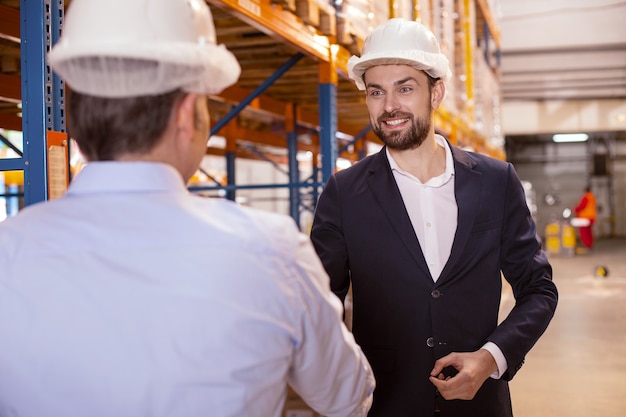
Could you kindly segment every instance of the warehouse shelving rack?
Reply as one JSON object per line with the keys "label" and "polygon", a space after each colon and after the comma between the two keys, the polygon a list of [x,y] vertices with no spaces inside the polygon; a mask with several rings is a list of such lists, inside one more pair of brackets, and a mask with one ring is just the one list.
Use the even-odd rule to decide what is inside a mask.
{"label": "warehouse shelving rack", "polygon": [[[15,170],[24,171],[24,189],[23,196],[25,206],[48,199],[47,139],[50,131],[65,132],[64,101],[64,83],[50,69],[45,62],[45,55],[56,41],[61,30],[64,12],[63,0],[46,0],[39,2],[21,0],[19,24],[15,25],[13,19],[17,16],[10,11],[7,18],[7,8],[3,5],[2,16],[12,24],[7,25],[8,36],[13,37],[19,33],[22,76],[21,81],[21,88],[12,88],[8,79],[2,80],[8,84],[7,88],[14,95],[15,90],[23,92],[20,98],[24,112],[21,125],[24,138],[22,152],[14,148],[21,157],[12,159],[0,159],[0,171]],[[15,124],[9,117],[9,125]],[[8,142],[3,137],[3,142]]]}
{"label": "warehouse shelving rack", "polygon": [[[225,156],[227,168],[227,182],[208,186],[190,187],[193,191],[224,189],[227,197],[234,200],[236,190],[243,189],[284,187],[290,190],[290,214],[298,223],[303,193],[310,193],[314,203],[320,189],[336,168],[335,163],[339,155],[355,162],[365,156],[366,141],[378,142],[369,127],[369,118],[363,96],[347,78],[347,61],[355,49],[359,49],[363,39],[355,39],[356,45],[340,45],[337,27],[328,26],[328,16],[316,8],[312,0],[303,0],[308,6],[306,13],[319,13],[318,21],[296,9],[293,3],[281,0],[207,0],[214,18],[218,40],[236,55],[242,66],[242,74],[238,84],[211,98],[212,133],[225,137],[226,148],[207,148],[207,154]],[[62,27],[64,0],[45,0],[41,3],[21,0],[19,5],[21,46],[24,155],[17,159],[0,159],[0,170],[24,170],[24,204],[30,204],[47,199],[47,174],[45,138],[48,131],[65,131],[63,85],[49,70],[45,63],[45,52],[54,42]],[[436,115],[438,128],[454,143],[470,144],[474,149],[502,158],[501,150],[490,147],[483,137],[471,128],[471,117],[440,109]],[[238,158],[262,159],[288,167],[289,182],[282,184],[236,185],[234,161]],[[492,37],[499,49],[499,34],[485,0],[455,0],[464,3],[467,11],[475,4],[477,33],[472,36]],[[303,150],[313,153],[313,175],[303,180],[299,178],[296,153]],[[15,27],[15,13],[0,0],[0,21],[11,21],[3,27]],[[475,51],[468,34],[465,54],[470,57]],[[468,58],[467,90],[472,91],[471,65]],[[286,151],[278,155],[267,151],[276,148]],[[0,88],[0,97],[9,86]]]}

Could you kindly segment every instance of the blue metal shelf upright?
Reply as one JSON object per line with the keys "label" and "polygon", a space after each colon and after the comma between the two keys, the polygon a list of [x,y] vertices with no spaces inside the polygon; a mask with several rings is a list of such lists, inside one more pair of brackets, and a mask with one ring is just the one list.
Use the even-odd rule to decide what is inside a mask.
{"label": "blue metal shelf upright", "polygon": [[57,39],[62,28],[64,13],[64,0],[20,0],[20,46],[21,68],[22,114],[23,148],[21,157],[10,159],[0,159],[0,171],[19,170],[24,171],[24,206],[47,200],[48,195],[47,186],[47,160],[46,137],[48,130],[65,132],[64,101],[64,83],[54,75],[46,62],[46,54]]}

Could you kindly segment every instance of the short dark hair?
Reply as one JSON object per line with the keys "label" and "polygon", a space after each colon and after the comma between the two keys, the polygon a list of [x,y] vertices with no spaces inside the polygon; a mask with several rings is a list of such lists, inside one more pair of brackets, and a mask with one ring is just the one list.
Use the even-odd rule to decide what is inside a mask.
{"label": "short dark hair", "polygon": [[432,92],[432,89],[441,78],[437,78],[433,77],[427,73],[425,72],[423,73],[427,76],[429,84],[429,91]]}
{"label": "short dark hair", "polygon": [[150,151],[157,143],[165,131],[172,111],[178,101],[186,94],[182,90],[177,90],[160,95],[125,98],[106,98],[91,96],[70,90],[68,96],[68,124],[70,136],[76,140],[82,154],[90,161],[101,161],[114,160],[125,154],[132,153],[142,153]]}

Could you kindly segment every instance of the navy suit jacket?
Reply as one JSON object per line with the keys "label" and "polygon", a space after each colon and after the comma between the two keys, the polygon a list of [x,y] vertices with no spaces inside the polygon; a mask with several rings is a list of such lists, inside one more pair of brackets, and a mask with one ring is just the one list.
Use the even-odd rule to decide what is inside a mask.
{"label": "navy suit jacket", "polygon": [[[452,352],[476,351],[489,340],[499,346],[507,360],[508,369],[501,379],[488,378],[472,401],[441,401],[441,417],[500,417],[512,415],[508,382],[523,364],[525,356],[548,326],[557,305],[557,290],[552,280],[552,270],[536,233],[536,227],[526,204],[524,190],[512,165],[480,154],[467,152],[453,146],[455,193],[458,210],[458,224],[449,259],[436,283],[431,276],[386,156],[385,149],[332,176],[319,199],[311,232],[312,241],[331,279],[332,290],[343,300],[352,284],[353,306],[353,333],[372,366],[377,382],[370,417],[432,416],[436,390],[428,379],[435,360]],[[517,303],[506,319],[498,324],[503,275],[511,285]]]}

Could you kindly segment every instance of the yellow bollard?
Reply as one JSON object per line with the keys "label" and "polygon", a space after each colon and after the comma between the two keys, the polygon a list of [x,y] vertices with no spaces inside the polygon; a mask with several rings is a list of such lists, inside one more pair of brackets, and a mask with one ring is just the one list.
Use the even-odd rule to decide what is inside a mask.
{"label": "yellow bollard", "polygon": [[575,228],[568,224],[564,223],[562,226],[561,239],[561,254],[568,256],[574,256],[576,247],[576,235]]}
{"label": "yellow bollard", "polygon": [[548,254],[558,255],[561,251],[561,247],[560,224],[557,222],[553,222],[546,225],[545,232],[545,249]]}

